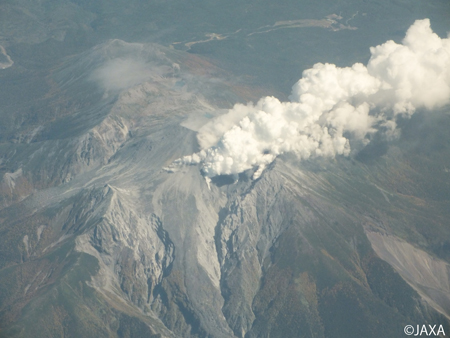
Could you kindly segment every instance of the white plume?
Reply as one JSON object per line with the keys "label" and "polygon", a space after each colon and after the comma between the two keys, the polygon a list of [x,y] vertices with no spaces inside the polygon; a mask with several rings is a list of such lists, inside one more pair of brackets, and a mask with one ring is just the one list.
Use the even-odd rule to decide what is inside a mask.
{"label": "white plume", "polygon": [[450,103],[450,38],[442,39],[431,31],[429,19],[417,20],[408,30],[401,45],[391,41],[370,49],[372,56],[366,66],[358,62],[351,67],[341,68],[331,64],[318,63],[303,73],[303,77],[293,87],[289,102],[281,102],[273,97],[261,98],[257,104],[237,105],[227,113],[210,122],[199,131],[198,138],[202,150],[198,153],[176,160],[172,166],[188,164],[201,164],[204,174],[209,177],[225,174],[236,174],[255,167],[260,167],[253,177],[259,176],[265,165],[271,163],[278,155],[290,151],[302,159],[317,156],[333,157],[337,155],[350,155],[350,142],[368,143],[370,134],[382,130],[389,138],[397,134],[395,119],[397,115],[410,116],[418,108],[434,109]]}

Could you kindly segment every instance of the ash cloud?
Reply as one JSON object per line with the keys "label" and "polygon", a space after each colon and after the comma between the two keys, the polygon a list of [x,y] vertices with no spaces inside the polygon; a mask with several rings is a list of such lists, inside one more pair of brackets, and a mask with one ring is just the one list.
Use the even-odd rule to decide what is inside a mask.
{"label": "ash cloud", "polygon": [[217,118],[206,125],[199,131],[198,138],[202,151],[176,160],[171,167],[193,164],[200,164],[206,177],[236,174],[252,168],[259,167],[253,178],[258,177],[267,165],[279,155],[288,152],[296,154],[298,158],[348,156],[353,146],[369,144],[371,134],[379,132],[390,138],[396,137],[399,132],[396,126],[396,119],[399,115],[409,117],[419,108],[431,110],[450,103],[450,37],[442,39],[431,30],[429,18],[416,21],[408,30],[401,44],[390,41],[378,46],[370,48],[371,56],[367,66],[357,63],[350,67],[341,68],[331,64],[318,63],[304,72],[302,78],[294,85],[288,102],[282,102],[274,97],[263,97],[255,104],[237,104],[228,113]]}

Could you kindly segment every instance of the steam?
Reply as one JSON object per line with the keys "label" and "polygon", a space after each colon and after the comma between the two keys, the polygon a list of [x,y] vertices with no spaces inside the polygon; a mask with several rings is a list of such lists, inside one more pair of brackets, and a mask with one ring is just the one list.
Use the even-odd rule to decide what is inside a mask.
{"label": "steam", "polygon": [[411,116],[417,108],[434,109],[450,103],[450,38],[442,39],[431,30],[429,18],[416,21],[408,30],[401,44],[390,41],[370,49],[371,57],[367,65],[357,63],[350,67],[341,68],[331,64],[318,63],[303,73],[303,77],[294,85],[288,102],[281,102],[273,97],[263,97],[255,104],[237,104],[230,111],[207,124],[199,131],[198,138],[202,151],[176,160],[171,167],[189,164],[201,164],[202,170],[207,177],[226,174],[237,174],[252,168],[259,167],[253,177],[258,177],[266,165],[272,162],[278,155],[288,152],[294,153],[301,159],[320,156],[325,157],[348,156],[353,146],[359,144],[364,145],[370,142],[370,135],[379,132],[390,138],[397,137],[396,116]]}
{"label": "steam", "polygon": [[100,67],[95,70],[90,78],[97,82],[107,91],[117,91],[128,88],[155,77],[160,77],[163,73],[157,66],[149,67],[149,64],[138,58],[127,57],[123,58],[117,58],[109,60]]}

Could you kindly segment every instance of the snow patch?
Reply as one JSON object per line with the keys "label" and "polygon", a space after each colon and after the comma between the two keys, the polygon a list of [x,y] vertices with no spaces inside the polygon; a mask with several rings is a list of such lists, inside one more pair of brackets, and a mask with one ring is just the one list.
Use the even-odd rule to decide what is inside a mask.
{"label": "snow patch", "polygon": [[19,169],[12,173],[5,173],[3,179],[3,180],[10,189],[11,193],[12,193],[15,188],[16,183],[15,182],[18,178],[22,176],[23,172],[22,173],[22,168],[19,168]]}

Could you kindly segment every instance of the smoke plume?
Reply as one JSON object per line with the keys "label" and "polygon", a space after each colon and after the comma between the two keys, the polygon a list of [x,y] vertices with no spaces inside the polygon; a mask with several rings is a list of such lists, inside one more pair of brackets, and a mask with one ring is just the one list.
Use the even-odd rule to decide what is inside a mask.
{"label": "smoke plume", "polygon": [[372,134],[380,132],[389,138],[397,136],[396,116],[411,116],[419,107],[431,110],[450,103],[450,37],[442,39],[431,30],[429,18],[416,21],[408,30],[401,44],[390,41],[378,46],[370,48],[371,56],[367,66],[357,63],[350,67],[341,68],[331,64],[317,63],[310,69],[304,71],[303,76],[293,87],[289,102],[280,102],[276,97],[263,97],[255,104],[237,104],[227,113],[210,122],[199,131],[198,138],[202,151],[176,160],[172,166],[188,164],[201,164],[203,173],[209,177],[226,174],[237,174],[252,168],[259,167],[254,176],[258,177],[266,165],[272,162],[278,155],[288,152],[295,153],[301,160],[319,156],[332,157],[339,155],[349,156],[353,144],[367,144]]}

